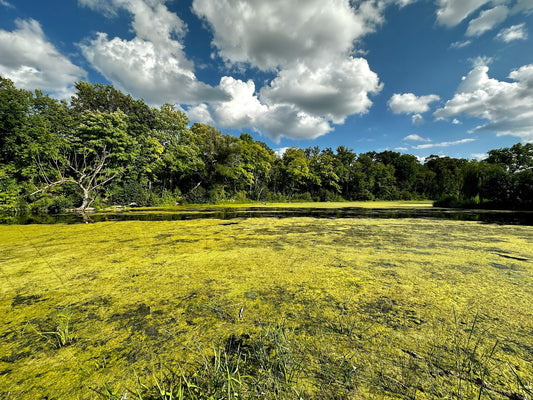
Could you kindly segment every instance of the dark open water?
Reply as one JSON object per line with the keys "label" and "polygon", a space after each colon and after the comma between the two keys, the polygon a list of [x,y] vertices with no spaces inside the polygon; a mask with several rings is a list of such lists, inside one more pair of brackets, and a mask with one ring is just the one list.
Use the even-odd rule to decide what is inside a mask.
{"label": "dark open water", "polygon": [[55,215],[42,214],[38,215],[23,214],[19,215],[0,215],[0,224],[47,224],[64,223],[69,224],[89,222],[94,223],[105,221],[165,221],[199,219],[211,218],[218,219],[252,218],[265,217],[285,218],[292,217],[337,218],[414,218],[477,221],[485,223],[533,226],[533,211],[500,211],[445,209],[441,208],[373,209],[351,207],[334,209],[322,208],[277,208],[247,207],[245,208],[220,208],[182,209],[178,211],[169,211],[169,209],[152,210],[148,211],[135,210],[89,214],[84,217],[75,213]]}

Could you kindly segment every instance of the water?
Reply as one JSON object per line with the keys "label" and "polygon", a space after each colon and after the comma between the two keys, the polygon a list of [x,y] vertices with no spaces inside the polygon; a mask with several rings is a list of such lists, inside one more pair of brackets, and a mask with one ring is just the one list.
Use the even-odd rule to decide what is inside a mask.
{"label": "water", "polygon": [[134,210],[88,214],[84,216],[74,213],[55,215],[43,214],[33,215],[29,214],[11,215],[0,215],[0,224],[48,224],[63,223],[67,224],[84,223],[94,223],[106,221],[168,221],[212,218],[217,219],[225,219],[271,217],[277,218],[300,217],[329,218],[414,218],[476,221],[486,223],[533,226],[533,211],[505,211],[469,210],[434,208],[375,208],[371,209],[354,207],[336,208],[268,208],[261,207],[225,208],[218,208],[184,209],[176,210],[168,209]]}

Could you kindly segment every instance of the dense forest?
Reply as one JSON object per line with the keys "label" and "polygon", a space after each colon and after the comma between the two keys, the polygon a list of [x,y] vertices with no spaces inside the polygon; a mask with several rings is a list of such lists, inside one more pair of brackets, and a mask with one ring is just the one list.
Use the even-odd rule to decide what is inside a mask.
{"label": "dense forest", "polygon": [[415,156],[391,151],[357,153],[341,145],[337,150],[313,148],[303,149],[292,147],[279,156],[263,142],[254,140],[251,135],[243,133],[238,137],[222,133],[214,127],[197,123],[191,125],[185,113],[169,104],[156,108],[121,92],[112,86],[79,82],[70,103],[50,97],[37,90],[33,92],[16,88],[12,81],[0,77],[0,210],[56,212],[66,209],[135,204],[139,206],[173,205],[177,203],[199,203],[229,201],[313,201],[434,199],[439,205],[520,208],[533,208],[533,144],[517,144],[512,147],[489,151],[487,160],[481,161],[430,156],[421,164]]}

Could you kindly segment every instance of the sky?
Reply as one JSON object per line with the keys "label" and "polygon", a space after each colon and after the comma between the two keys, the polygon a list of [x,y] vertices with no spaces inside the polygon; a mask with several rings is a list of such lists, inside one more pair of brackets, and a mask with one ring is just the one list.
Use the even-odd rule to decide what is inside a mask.
{"label": "sky", "polygon": [[42,90],[57,98],[70,99],[76,81],[109,84],[156,107],[169,102],[184,110],[192,122],[207,123],[229,134],[248,133],[280,152],[289,147],[349,147],[357,153],[389,150],[415,155],[421,159],[433,155],[481,159],[492,149],[512,146],[518,142],[533,142],[533,0],[58,0],[0,0],[0,76],[11,79],[19,88]]}

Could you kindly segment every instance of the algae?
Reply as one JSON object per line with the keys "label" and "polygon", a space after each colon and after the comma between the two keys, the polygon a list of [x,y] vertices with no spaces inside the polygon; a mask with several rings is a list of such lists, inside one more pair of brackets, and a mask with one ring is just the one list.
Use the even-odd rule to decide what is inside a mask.
{"label": "algae", "polygon": [[[303,218],[271,218],[153,222],[131,221],[73,225],[50,225],[0,226],[1,255],[0,260],[0,399],[118,398],[145,386],[148,399],[156,376],[159,382],[187,378],[206,385],[203,393],[187,392],[187,398],[232,398],[236,393],[245,398],[445,398],[529,398],[533,389],[533,261],[533,227],[484,225],[473,222],[402,219],[321,219]],[[60,347],[53,333],[66,309],[69,316],[69,341]],[[222,365],[234,374],[233,386],[218,380],[215,369]]]}

